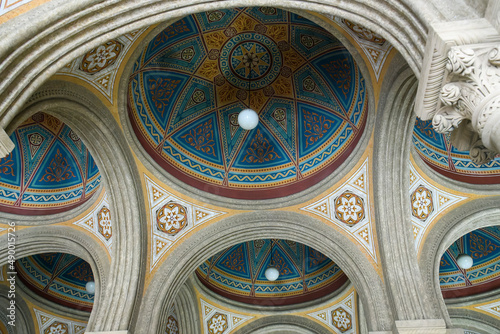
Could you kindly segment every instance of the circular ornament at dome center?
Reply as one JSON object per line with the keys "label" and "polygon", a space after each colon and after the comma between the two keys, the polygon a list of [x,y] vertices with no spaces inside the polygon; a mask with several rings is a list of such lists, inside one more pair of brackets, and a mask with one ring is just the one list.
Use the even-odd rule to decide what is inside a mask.
{"label": "circular ornament at dome center", "polygon": [[234,86],[243,89],[247,90],[250,83],[250,90],[259,89],[265,87],[273,82],[279,75],[282,63],[281,54],[276,44],[269,38],[263,35],[256,33],[242,33],[231,38],[223,47],[220,58],[220,67],[225,78]]}

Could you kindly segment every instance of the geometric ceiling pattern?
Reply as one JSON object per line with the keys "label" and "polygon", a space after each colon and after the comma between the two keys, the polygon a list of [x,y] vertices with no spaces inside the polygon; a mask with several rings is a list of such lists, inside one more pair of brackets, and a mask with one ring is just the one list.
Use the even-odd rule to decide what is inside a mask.
{"label": "geometric ceiling pattern", "polygon": [[498,300],[491,303],[485,305],[474,307],[476,308],[489,313],[495,317],[499,319],[500,319],[500,300]]}
{"label": "geometric ceiling pattern", "polygon": [[0,16],[20,6],[28,3],[32,1],[33,0],[0,0]]}
{"label": "geometric ceiling pattern", "polygon": [[338,303],[325,309],[308,314],[311,317],[325,324],[337,334],[354,334],[358,333],[357,328],[357,319],[356,315],[357,311],[356,298],[356,294],[353,290],[348,296]]}
{"label": "geometric ceiling pattern", "polygon": [[120,65],[128,51],[136,40],[141,36],[145,29],[130,32],[115,39],[100,45],[81,56],[73,60],[58,71],[56,75],[64,75],[78,78],[85,81],[91,85],[104,95],[109,102],[113,103],[113,98],[114,86]]}
{"label": "geometric ceiling pattern", "polygon": [[377,257],[375,247],[374,233],[371,215],[371,206],[369,192],[369,160],[367,158],[362,165],[345,183],[340,186],[332,193],[314,203],[300,209],[314,214],[341,228],[356,240],[368,253],[375,262],[377,262]]}
{"label": "geometric ceiling pattern", "polygon": [[151,232],[150,237],[151,248],[150,259],[150,273],[168,250],[181,240],[184,236],[198,226],[225,214],[226,212],[213,210],[182,199],[172,194],[145,175],[144,176],[146,184],[148,204],[150,209],[150,228]]}
{"label": "geometric ceiling pattern", "polygon": [[366,28],[348,20],[338,17],[334,17],[335,22],[347,32],[352,37],[353,37],[366,55],[369,62],[374,72],[377,81],[379,80],[380,74],[388,55],[393,48],[389,42],[376,33]]}
{"label": "geometric ceiling pattern", "polygon": [[[274,239],[260,239],[235,245],[213,256],[203,263],[196,271],[197,276],[205,286],[221,295],[237,301],[264,306],[286,305],[309,301],[327,295],[340,287],[347,281],[347,277],[338,266],[323,254],[307,246],[293,241]],[[267,280],[264,273],[268,267],[274,267],[279,270],[280,275],[278,279],[272,282]]]}
{"label": "geometric ceiling pattern", "polygon": [[424,121],[418,118],[416,118],[412,140],[415,148],[422,160],[433,169],[445,176],[460,181],[475,184],[496,184],[500,183],[500,156],[487,163],[482,165],[478,165],[472,162],[468,152],[460,151],[453,146],[448,135],[438,133],[433,129],[432,120]]}
{"label": "geometric ceiling pattern", "polygon": [[98,238],[105,246],[109,256],[112,257],[112,248],[113,232],[111,215],[110,206],[108,200],[107,194],[105,192],[103,197],[99,203],[95,207],[93,211],[88,214],[83,218],[73,223],[73,224],[81,227],[90,232]]}
{"label": "geometric ceiling pattern", "polygon": [[254,317],[239,314],[220,309],[215,306],[210,304],[206,301],[200,298],[200,306],[202,314],[203,328],[203,334],[228,334],[234,331],[237,327]]}
{"label": "geometric ceiling pattern", "polygon": [[[475,230],[463,236],[448,248],[441,258],[439,278],[441,288],[444,298],[454,298],[468,296],[478,293],[483,293],[500,287],[500,226],[493,226]],[[456,258],[461,252],[471,256],[473,260],[473,267],[466,270],[459,267],[456,262]]]}
{"label": "geometric ceiling pattern", "polygon": [[[176,22],[156,36],[146,47],[135,63],[128,87],[128,108],[130,120],[136,136],[150,156],[169,173],[186,183],[205,191],[232,198],[251,199],[279,198],[306,189],[332,173],[352,151],[362,134],[367,119],[367,109],[365,81],[352,57],[343,45],[327,31],[303,17],[276,8],[262,7],[219,10],[192,15]],[[249,106],[258,112],[260,121],[255,129],[247,131],[238,126],[237,119],[238,113]]]}
{"label": "geometric ceiling pattern", "polygon": [[22,258],[16,261],[16,268],[19,278],[30,290],[39,295],[58,304],[85,311],[91,312],[94,300],[94,294],[87,293],[86,288],[86,283],[94,280],[92,270],[89,264],[83,260],[70,254],[58,253],[45,253]]}
{"label": "geometric ceiling pattern", "polygon": [[49,314],[35,308],[33,308],[36,318],[36,322],[38,326],[38,333],[43,334],[84,334],[87,324],[63,318],[58,317],[52,314]]}
{"label": "geometric ceiling pattern", "polygon": [[64,211],[77,206],[89,199],[97,190],[102,179],[97,166],[88,150],[82,141],[69,127],[53,116],[40,112],[30,117],[17,128],[10,136],[15,145],[14,150],[4,158],[0,160],[0,211],[28,215],[36,215],[51,214]]}
{"label": "geometric ceiling pattern", "polygon": [[410,161],[410,187],[409,191],[410,201],[411,218],[413,233],[415,244],[415,249],[418,254],[421,243],[424,239],[425,234],[428,229],[440,214],[452,206],[467,199],[467,197],[455,195],[436,187],[421,176]]}

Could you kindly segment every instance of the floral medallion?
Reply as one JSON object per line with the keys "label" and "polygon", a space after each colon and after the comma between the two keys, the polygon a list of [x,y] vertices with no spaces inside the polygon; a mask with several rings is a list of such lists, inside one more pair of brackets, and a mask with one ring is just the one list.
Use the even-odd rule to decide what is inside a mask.
{"label": "floral medallion", "polygon": [[159,230],[172,236],[176,234],[182,230],[187,224],[187,212],[186,208],[179,204],[171,201],[164,205],[157,213],[157,226]]}
{"label": "floral medallion", "polygon": [[169,316],[167,321],[166,330],[166,334],[178,334],[179,332],[179,328],[177,320],[172,316]]}
{"label": "floral medallion", "polygon": [[67,324],[55,321],[51,326],[46,329],[45,328],[44,334],[67,334],[69,333]]}
{"label": "floral medallion", "polygon": [[412,193],[411,197],[412,211],[412,215],[421,220],[426,220],[433,211],[434,207],[432,197],[432,192],[428,189],[423,186],[420,186]]}
{"label": "floral medallion", "polygon": [[223,314],[219,313],[215,313],[207,322],[208,326],[208,332],[211,334],[221,334],[225,332],[228,327],[228,325],[227,316]]}
{"label": "floral medallion", "polygon": [[106,43],[99,46],[95,48],[90,51],[84,56],[80,67],[82,71],[86,72],[91,74],[96,73],[106,68],[114,63],[117,59],[123,47],[121,43],[115,40],[111,40]]}
{"label": "floral medallion", "polygon": [[348,225],[354,225],[361,221],[365,216],[365,212],[363,199],[357,195],[349,191],[347,191],[335,199],[335,215],[337,219]]}
{"label": "floral medallion", "polygon": [[338,308],[332,311],[332,324],[338,329],[342,332],[346,332],[347,330],[351,329],[352,325],[352,319],[350,314],[345,310],[341,307]]}
{"label": "floral medallion", "polygon": [[98,230],[100,234],[102,234],[108,241],[112,236],[112,226],[110,214],[110,210],[105,206],[104,205],[98,213]]}

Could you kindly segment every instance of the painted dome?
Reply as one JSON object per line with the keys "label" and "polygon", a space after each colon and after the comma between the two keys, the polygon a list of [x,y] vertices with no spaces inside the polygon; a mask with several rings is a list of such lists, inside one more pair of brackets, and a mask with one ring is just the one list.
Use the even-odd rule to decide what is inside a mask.
{"label": "painted dome", "polygon": [[[444,298],[453,298],[467,296],[500,288],[500,226],[494,226],[476,230],[467,234],[454,243],[445,253],[441,258],[439,278],[442,292]],[[456,262],[456,258],[461,252],[471,256],[474,264],[472,268],[466,270],[459,268]]]}
{"label": "painted dome", "polygon": [[19,278],[25,286],[37,294],[55,303],[73,308],[90,312],[92,308],[94,299],[94,294],[90,294],[86,292],[86,283],[94,280],[92,271],[90,265],[83,260],[72,255],[60,253],[46,253],[18,259],[16,263],[16,270]]}
{"label": "painted dome", "polygon": [[[353,58],[342,44],[328,32],[305,18],[279,9],[266,7],[220,10],[192,15],[176,22],[157,35],[145,48],[135,63],[128,87],[128,110],[132,126],[143,147],[159,165],[180,180],[199,189],[223,196],[244,199],[263,199],[283,197],[306,189],[332,173],[351,153],[362,134],[367,119],[367,100],[365,82]],[[258,112],[260,121],[255,129],[246,131],[239,127],[237,121],[238,113],[249,106]]]}
{"label": "painted dome", "polygon": [[[347,281],[347,277],[339,267],[327,257],[321,253],[305,245],[287,240],[265,239],[238,244],[223,251],[204,262],[196,271],[197,276],[205,286],[223,296],[246,303],[271,306],[292,304],[316,299],[334,291]],[[273,264],[279,271],[280,275],[278,279],[272,282],[267,280],[264,274],[266,269]]]}
{"label": "painted dome", "polygon": [[476,184],[485,184],[500,183],[500,156],[488,163],[483,165],[478,165],[472,162],[469,156],[469,152],[459,151],[451,144],[449,136],[435,132],[432,126],[432,120],[424,121],[417,118],[414,128],[413,139],[414,146],[422,160],[435,170],[440,173],[446,176],[459,181]]}
{"label": "painted dome", "polygon": [[0,161],[0,211],[28,215],[36,215],[51,214],[67,210],[81,204],[90,198],[97,190],[101,181],[100,173],[92,157],[83,142],[69,127],[53,116],[39,112],[32,116],[18,127],[10,136],[15,145],[14,151]]}

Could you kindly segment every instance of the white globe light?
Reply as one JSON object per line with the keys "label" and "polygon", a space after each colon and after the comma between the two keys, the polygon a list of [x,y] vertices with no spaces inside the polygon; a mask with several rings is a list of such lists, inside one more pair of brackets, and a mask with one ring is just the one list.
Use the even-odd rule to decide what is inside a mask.
{"label": "white globe light", "polygon": [[91,294],[94,294],[95,292],[95,283],[94,281],[90,281],[86,283],[86,291]]}
{"label": "white globe light", "polygon": [[274,267],[270,267],[266,269],[265,273],[264,273],[266,278],[270,281],[274,281],[278,279],[279,275],[279,271],[275,268]]}
{"label": "white globe light", "polygon": [[258,125],[259,119],[258,115],[254,110],[250,109],[243,109],[238,115],[238,122],[239,126],[246,130],[251,130],[255,128]]}
{"label": "white globe light", "polygon": [[469,255],[465,254],[460,254],[457,258],[457,263],[460,268],[464,269],[468,269],[472,267],[473,265],[473,260]]}

